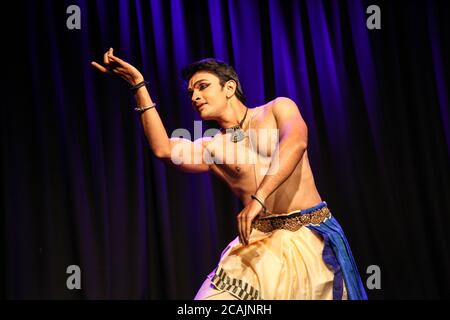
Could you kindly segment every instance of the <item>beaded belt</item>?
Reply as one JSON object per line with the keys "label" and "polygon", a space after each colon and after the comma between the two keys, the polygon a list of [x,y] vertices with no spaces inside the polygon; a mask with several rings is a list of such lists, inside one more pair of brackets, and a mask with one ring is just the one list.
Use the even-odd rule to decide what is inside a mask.
{"label": "beaded belt", "polygon": [[260,231],[265,232],[270,232],[279,229],[283,229],[291,231],[297,231],[301,227],[309,224],[318,225],[324,221],[332,215],[327,205],[320,208],[309,213],[304,213],[304,214],[300,211],[295,213],[283,216],[279,216],[266,218],[261,218],[256,220],[252,223],[252,227]]}

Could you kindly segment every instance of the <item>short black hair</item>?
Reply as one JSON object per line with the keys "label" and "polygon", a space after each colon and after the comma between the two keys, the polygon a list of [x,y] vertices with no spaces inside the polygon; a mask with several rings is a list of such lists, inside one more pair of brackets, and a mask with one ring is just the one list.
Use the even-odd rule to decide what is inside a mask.
{"label": "short black hair", "polygon": [[211,73],[215,75],[219,78],[221,87],[223,87],[225,83],[230,80],[234,80],[237,85],[235,94],[240,101],[245,104],[246,99],[243,93],[239,78],[236,72],[232,66],[222,61],[212,58],[207,58],[192,63],[184,67],[181,74],[183,79],[188,82],[195,73],[202,71]]}

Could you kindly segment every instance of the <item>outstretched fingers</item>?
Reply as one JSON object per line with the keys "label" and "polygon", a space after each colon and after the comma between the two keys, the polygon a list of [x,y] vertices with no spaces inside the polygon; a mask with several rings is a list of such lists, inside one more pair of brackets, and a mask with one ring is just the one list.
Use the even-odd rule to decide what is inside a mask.
{"label": "outstretched fingers", "polygon": [[116,63],[122,67],[126,66],[125,65],[125,61],[124,61],[121,59],[111,54],[107,57],[109,58],[111,62],[115,62]]}
{"label": "outstretched fingers", "polygon": [[92,66],[98,70],[103,73],[112,75],[116,75],[120,77],[132,85],[137,80],[143,79],[142,74],[135,68],[131,65],[125,61],[115,56],[114,55],[113,47],[111,48],[103,54],[103,64],[100,64],[94,61],[91,62]]}
{"label": "outstretched fingers", "polygon": [[109,74],[111,73],[109,69],[110,59],[109,55],[112,54],[113,50],[111,47],[109,50],[105,52],[103,56],[103,60],[104,66],[94,61],[91,62],[91,65],[103,73]]}
{"label": "outstretched fingers", "polygon": [[105,73],[110,73],[107,68],[106,68],[98,63],[94,61],[93,62],[92,60],[91,65],[94,67],[100,71],[100,72]]}

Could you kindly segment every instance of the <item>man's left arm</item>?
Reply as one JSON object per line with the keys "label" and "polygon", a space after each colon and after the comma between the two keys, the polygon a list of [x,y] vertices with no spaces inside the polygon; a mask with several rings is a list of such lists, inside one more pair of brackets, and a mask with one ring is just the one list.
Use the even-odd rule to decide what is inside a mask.
{"label": "man's left arm", "polygon": [[308,137],[307,127],[295,102],[288,98],[281,97],[276,99],[272,109],[279,131],[279,142],[278,147],[272,156],[272,161],[267,173],[263,179],[256,192],[256,196],[263,201],[268,197],[291,175],[301,159],[307,147]]}
{"label": "man's left arm", "polygon": [[[279,132],[279,139],[278,146],[272,156],[272,160],[267,173],[263,179],[256,192],[255,196],[263,202],[271,194],[291,175],[301,159],[307,147],[308,131],[305,123],[295,102],[288,98],[281,97],[276,99],[272,108]],[[242,243],[247,244],[251,231],[251,224],[253,220],[263,207],[257,200],[252,200],[240,213],[237,217],[239,236]]]}

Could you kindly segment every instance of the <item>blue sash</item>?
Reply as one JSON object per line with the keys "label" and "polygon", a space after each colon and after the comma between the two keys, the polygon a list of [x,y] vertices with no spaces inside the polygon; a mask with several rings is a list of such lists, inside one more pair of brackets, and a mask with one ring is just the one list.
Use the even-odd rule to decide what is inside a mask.
{"label": "blue sash", "polygon": [[[349,300],[367,300],[367,296],[362,282],[348,242],[341,227],[335,218],[332,216],[318,225],[307,225],[308,228],[318,233],[323,237],[325,245],[323,252],[323,258],[325,263],[332,268],[335,275],[333,285],[333,299],[338,300],[342,299],[343,291],[343,279],[345,282]],[[301,211],[301,214],[309,213],[328,205],[324,200],[321,203],[313,207]]]}

